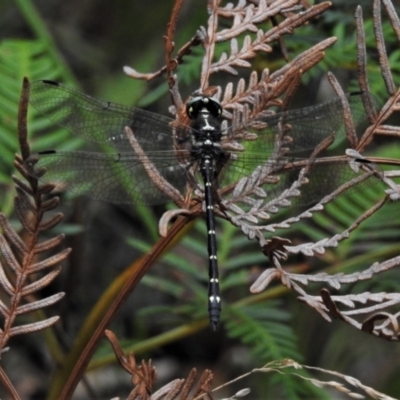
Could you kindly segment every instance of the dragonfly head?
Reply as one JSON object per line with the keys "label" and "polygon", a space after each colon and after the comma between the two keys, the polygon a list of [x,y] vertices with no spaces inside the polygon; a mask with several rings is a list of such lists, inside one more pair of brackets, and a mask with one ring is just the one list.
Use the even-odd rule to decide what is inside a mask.
{"label": "dragonfly head", "polygon": [[222,107],[220,103],[216,100],[210,97],[204,96],[197,96],[188,102],[186,106],[186,110],[187,114],[190,119],[195,119],[201,114],[206,115],[210,115],[216,118],[221,117],[222,113]]}

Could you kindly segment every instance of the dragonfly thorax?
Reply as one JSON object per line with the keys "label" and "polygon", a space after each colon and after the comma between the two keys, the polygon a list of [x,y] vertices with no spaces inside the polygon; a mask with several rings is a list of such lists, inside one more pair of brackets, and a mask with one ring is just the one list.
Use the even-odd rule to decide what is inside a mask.
{"label": "dragonfly thorax", "polygon": [[204,96],[197,96],[188,103],[186,108],[187,114],[193,121],[191,125],[192,129],[192,140],[193,146],[192,151],[192,155],[196,158],[203,156],[207,154],[213,156],[217,155],[220,151],[221,129],[221,122],[222,108],[220,103],[214,99]]}

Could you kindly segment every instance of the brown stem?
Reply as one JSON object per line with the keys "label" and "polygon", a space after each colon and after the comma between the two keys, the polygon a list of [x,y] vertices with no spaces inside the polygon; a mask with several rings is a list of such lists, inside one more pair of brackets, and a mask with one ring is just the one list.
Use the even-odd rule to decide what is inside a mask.
{"label": "brown stem", "polygon": [[6,374],[5,374],[4,370],[0,367],[0,381],[9,394],[12,400],[20,400],[20,398],[16,390]]}
{"label": "brown stem", "polygon": [[[65,400],[70,399],[90,360],[98,344],[103,337],[104,332],[123,305],[128,297],[145,274],[163,252],[164,252],[188,221],[188,217],[179,217],[169,231],[167,236],[160,239],[150,252],[144,257],[137,267],[134,274],[127,278],[126,282],[122,289],[114,300],[103,318],[99,323],[94,333],[91,337],[88,342],[81,345],[82,351],[78,349],[67,359],[65,364],[74,366],[72,371],[66,370],[62,375],[67,375],[63,381],[65,383],[61,393],[51,393],[50,398],[56,398],[60,400]],[[199,212],[201,205],[194,206],[193,212]],[[56,387],[54,391],[58,391]],[[75,358],[76,360],[70,359]]]}

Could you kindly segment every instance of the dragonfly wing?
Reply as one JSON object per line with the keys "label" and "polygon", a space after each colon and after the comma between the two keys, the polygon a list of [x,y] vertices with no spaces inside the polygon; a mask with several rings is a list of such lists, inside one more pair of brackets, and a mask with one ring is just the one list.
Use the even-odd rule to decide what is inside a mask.
{"label": "dragonfly wing", "polygon": [[180,191],[184,191],[185,175],[186,171],[184,167],[177,163],[172,150],[163,154],[156,152],[146,154],[150,160],[146,162],[156,168],[158,174],[151,180],[144,167],[145,162],[137,158],[133,152],[111,154],[92,152],[54,152],[39,153],[39,160],[35,166],[35,172],[45,168],[46,173],[39,179],[43,182],[48,182],[56,185],[56,189],[76,195],[86,195],[94,199],[117,203],[127,203],[148,205],[155,204],[160,204],[170,201],[169,197],[157,187],[157,183],[163,184],[163,179]]}
{"label": "dragonfly wing", "polygon": [[229,139],[234,139],[239,133],[242,137],[244,133],[253,134],[253,139],[248,141],[240,140],[245,148],[246,152],[264,154],[264,159],[273,156],[277,157],[288,156],[298,157],[300,152],[311,151],[330,135],[335,139],[345,137],[344,104],[348,103],[350,112],[355,126],[359,126],[368,119],[363,104],[363,96],[368,96],[373,101],[372,94],[357,92],[338,97],[316,105],[300,109],[292,110],[246,121],[245,126],[230,126],[224,134]]}
{"label": "dragonfly wing", "polygon": [[[333,160],[329,158],[316,159],[310,166],[308,159],[282,158],[277,162],[267,162],[256,167],[250,175],[240,178],[241,169],[236,172],[240,189],[231,191],[230,196],[232,202],[244,200],[249,204],[253,204],[252,200],[262,199],[267,202],[275,199],[294,184],[299,178],[300,171],[306,167],[310,167],[306,176],[307,181],[298,188],[300,192],[299,196],[290,198],[292,205],[306,206],[318,202],[324,197],[345,184],[352,182],[346,190],[346,193],[363,190],[378,183],[380,179],[380,170],[374,163],[367,163],[362,167],[363,162],[359,162],[360,168],[354,169],[349,160],[343,159]],[[235,164],[228,171],[231,179],[235,173]]]}
{"label": "dragonfly wing", "polygon": [[[38,111],[56,124],[67,129],[73,134],[90,141],[107,145],[115,149],[129,151],[131,147],[124,131],[126,126],[130,127],[139,143],[145,151],[150,150],[170,150],[173,146],[173,136],[172,119],[164,116],[106,101],[100,100],[84,94],[76,90],[52,81],[36,81],[30,84],[30,104]],[[178,129],[190,132],[190,128],[181,124]]]}
{"label": "dragonfly wing", "polygon": [[[294,167],[299,157],[303,157],[303,166],[305,166],[307,158],[318,145],[326,138],[332,136],[332,140],[345,137],[344,107],[347,103],[355,126],[363,124],[367,118],[363,105],[363,96],[367,96],[373,101],[372,95],[368,93],[355,93],[335,98],[314,106],[293,110],[246,121],[246,125],[231,126],[224,133],[225,141],[229,144],[231,140],[236,140],[242,147],[242,151],[231,151],[231,156],[221,174],[220,181],[226,186],[244,177],[255,177],[262,172],[265,176],[268,172],[272,175],[278,174],[280,179],[274,190],[268,189],[275,195],[289,187],[296,179],[301,168]],[[303,196],[302,203],[309,204],[310,199],[320,199],[323,193],[329,193],[331,188],[339,187],[347,178],[354,177],[347,162],[320,165],[316,168],[311,168],[308,179],[313,182],[304,190],[309,192]],[[266,181],[266,185],[270,185],[270,181]]]}

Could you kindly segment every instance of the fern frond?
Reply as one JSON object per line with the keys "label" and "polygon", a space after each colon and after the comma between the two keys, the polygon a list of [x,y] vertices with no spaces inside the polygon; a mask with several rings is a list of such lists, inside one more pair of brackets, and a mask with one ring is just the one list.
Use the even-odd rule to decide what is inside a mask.
{"label": "fern frond", "polygon": [[[269,302],[268,307],[260,304],[247,307],[229,309],[229,316],[225,324],[229,336],[239,340],[251,348],[251,351],[257,359],[263,361],[267,359],[281,359],[281,357],[292,357],[300,360],[302,356],[297,346],[295,334],[288,325],[289,315],[281,309],[277,310],[278,306],[277,302]],[[274,384],[279,386],[285,394],[285,398],[296,400],[301,399],[303,395],[321,398],[325,398],[323,392],[314,388],[309,385],[299,385],[293,377],[278,375],[274,379]],[[283,356],[283,354],[291,354],[291,356]]]}
{"label": "fern frond", "polygon": [[0,336],[0,348],[4,349],[11,337],[18,335],[39,331],[51,326],[58,321],[59,317],[52,317],[29,323],[21,323],[16,318],[53,305],[63,297],[65,293],[59,293],[38,299],[34,297],[42,289],[48,286],[58,275],[61,271],[59,264],[65,260],[70,252],[70,248],[63,250],[54,255],[39,261],[36,258],[38,254],[48,250],[53,250],[63,242],[63,235],[40,243],[40,235],[58,224],[63,215],[57,213],[45,221],[44,216],[45,212],[54,210],[58,204],[57,200],[45,200],[44,196],[49,190],[49,185],[40,186],[37,180],[29,175],[25,167],[25,162],[29,157],[29,148],[26,135],[26,119],[28,96],[28,81],[25,80],[20,104],[19,119],[19,138],[22,156],[16,156],[15,166],[25,180],[18,178],[14,179],[17,189],[17,195],[15,199],[15,207],[21,223],[26,232],[26,239],[22,240],[21,235],[16,232],[4,214],[0,213],[0,223],[3,233],[0,237],[0,248],[2,255],[2,259],[0,263],[0,284],[9,298],[8,303],[2,302],[0,307],[3,318]]}
{"label": "fern frond", "polygon": [[181,400],[187,400],[197,398],[202,398],[204,395],[209,396],[213,375],[211,371],[205,370],[199,379],[198,383],[195,387],[195,382],[197,378],[197,373],[196,369],[192,369],[189,373],[186,379],[176,379],[165,385],[153,394],[152,391],[157,378],[157,372],[156,368],[152,366],[151,359],[148,363],[142,360],[141,366],[138,366],[133,353],[125,354],[120,345],[117,338],[113,332],[106,330],[105,334],[112,346],[115,354],[120,364],[132,377],[132,383],[136,387],[129,393],[129,399],[135,400],[166,399],[175,399],[178,395]]}
{"label": "fern frond", "polygon": [[[6,196],[0,198],[3,204],[11,203],[12,191],[12,182],[10,178],[15,171],[13,163],[14,155],[18,152],[17,125],[17,114],[21,82],[24,76],[28,76],[33,80],[44,79],[65,80],[62,70],[42,40],[3,40],[0,45],[0,78],[3,83],[0,88],[0,131],[1,139],[0,148],[1,152],[0,165],[0,178],[2,183],[6,184]],[[32,113],[29,120],[30,126],[29,133],[31,144],[35,146],[37,150],[41,150],[55,147],[74,148],[81,142],[76,140],[66,141],[62,131],[54,129],[46,135],[39,135],[45,128],[50,126],[49,121]],[[2,209],[7,215],[11,214],[11,205],[10,210]]]}
{"label": "fern frond", "polygon": [[228,312],[229,314],[225,321],[227,330],[230,337],[238,339],[250,346],[252,352],[259,360],[272,359],[278,359],[284,357],[291,357],[299,359],[301,356],[297,348],[296,338],[293,332],[287,324],[289,317],[288,313],[278,309],[278,303],[271,301],[268,306],[259,304],[251,306],[230,308]]}

